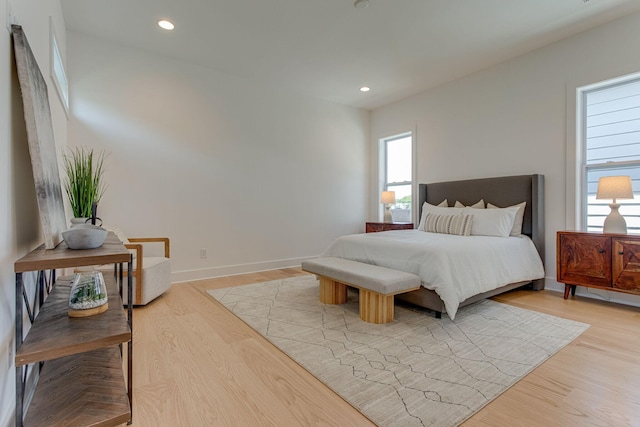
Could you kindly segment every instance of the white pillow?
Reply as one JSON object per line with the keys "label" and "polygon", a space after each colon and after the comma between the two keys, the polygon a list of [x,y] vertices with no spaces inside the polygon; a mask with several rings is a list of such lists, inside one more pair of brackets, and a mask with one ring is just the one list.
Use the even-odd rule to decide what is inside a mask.
{"label": "white pillow", "polygon": [[114,232],[114,233],[123,244],[130,244],[130,242],[126,236],[117,225],[112,225],[110,226],[106,226],[104,227],[106,230]]}
{"label": "white pillow", "polygon": [[[108,230],[113,232],[123,244],[129,244],[131,243],[126,236],[117,225],[113,225],[109,226],[105,226],[104,228]],[[136,259],[137,253],[138,252],[134,249],[129,249],[129,251],[132,255],[133,259]]]}
{"label": "white pillow", "polygon": [[449,200],[445,199],[436,206],[440,207],[448,207],[448,201]]}
{"label": "white pillow", "polygon": [[[452,208],[432,205],[424,201],[422,208],[421,218],[417,229],[425,232],[425,218],[427,213],[430,213],[440,215],[454,215],[461,214],[463,210],[462,208]],[[440,203],[442,204],[446,202],[446,200]]]}
{"label": "white pillow", "polygon": [[[480,199],[479,201],[472,205],[468,206],[469,207],[479,209],[484,209],[485,207],[485,203],[483,199]],[[467,207],[460,202],[456,200],[454,207],[458,208],[462,208]]]}
{"label": "white pillow", "polygon": [[[510,235],[515,236],[522,234],[522,228],[525,210],[526,202],[522,202],[522,203],[505,208],[508,209],[516,209],[516,213],[513,226]],[[499,207],[492,204],[488,203],[486,208],[493,209],[499,209]]]}
{"label": "white pillow", "polygon": [[513,226],[516,210],[507,208],[503,209],[478,209],[467,207],[463,209],[463,214],[468,214],[473,216],[471,235],[479,235],[505,237],[509,236]]}

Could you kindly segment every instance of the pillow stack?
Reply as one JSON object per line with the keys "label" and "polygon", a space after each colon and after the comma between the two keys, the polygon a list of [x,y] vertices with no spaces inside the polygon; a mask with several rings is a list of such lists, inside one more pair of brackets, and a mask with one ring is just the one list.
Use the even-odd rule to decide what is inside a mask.
{"label": "pillow stack", "polygon": [[437,206],[424,202],[422,209],[422,214],[418,229],[423,231],[459,235],[463,236],[476,235],[504,237],[521,235],[526,202],[504,208],[488,203],[485,210],[485,203],[482,199],[469,207],[456,200],[454,207],[450,208],[446,199]]}

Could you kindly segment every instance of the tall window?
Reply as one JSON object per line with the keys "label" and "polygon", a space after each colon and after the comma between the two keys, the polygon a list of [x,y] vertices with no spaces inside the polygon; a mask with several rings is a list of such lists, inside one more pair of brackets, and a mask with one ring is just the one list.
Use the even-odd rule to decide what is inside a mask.
{"label": "tall window", "polygon": [[583,206],[586,228],[590,231],[602,231],[603,223],[610,210],[609,206],[610,200],[595,200],[598,182],[600,176],[627,175],[631,176],[634,190],[634,200],[617,200],[621,205],[619,212],[625,217],[629,233],[640,234],[640,76],[636,76],[619,81],[607,82],[581,90],[582,163],[585,200]]}
{"label": "tall window", "polygon": [[387,191],[395,191],[396,203],[391,206],[391,213],[394,222],[411,222],[412,218],[412,193],[413,185],[412,181],[413,173],[412,167],[413,163],[412,156],[413,146],[411,133],[408,133],[381,139],[381,164],[382,190]]}

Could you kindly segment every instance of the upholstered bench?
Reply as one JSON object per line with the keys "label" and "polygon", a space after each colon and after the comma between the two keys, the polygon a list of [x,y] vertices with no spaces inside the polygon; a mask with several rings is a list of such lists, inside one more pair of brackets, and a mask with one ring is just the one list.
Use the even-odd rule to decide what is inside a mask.
{"label": "upholstered bench", "polygon": [[359,313],[362,320],[372,323],[388,323],[394,320],[394,295],[420,289],[421,279],[413,274],[374,265],[333,257],[323,257],[302,262],[302,270],[318,275],[320,283],[320,302],[327,304],[341,304],[346,302],[347,296],[347,285],[359,289]]}

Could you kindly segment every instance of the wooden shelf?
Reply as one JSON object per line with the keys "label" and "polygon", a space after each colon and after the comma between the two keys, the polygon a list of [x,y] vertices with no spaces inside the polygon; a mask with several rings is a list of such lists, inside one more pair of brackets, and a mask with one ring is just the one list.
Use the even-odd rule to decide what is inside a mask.
{"label": "wooden shelf", "polygon": [[130,253],[118,239],[113,232],[109,232],[105,241],[101,247],[95,249],[77,250],[69,249],[64,241],[53,249],[45,249],[43,244],[39,247],[14,263],[14,272],[19,273],[30,271],[46,270],[85,266],[118,263],[127,263],[130,259]]}
{"label": "wooden shelf", "polygon": [[15,362],[16,367],[41,361],[49,360],[131,341],[131,333],[114,276],[106,274],[104,278],[107,286],[109,309],[103,313],[88,317],[80,318],[72,318],[67,315],[68,304],[72,277],[58,279],[24,341],[16,353]]}
{"label": "wooden shelf", "polygon": [[36,391],[27,412],[23,426],[116,426],[127,422],[131,416],[129,402],[122,369],[122,361],[118,346],[113,346],[46,362],[43,366]]}
{"label": "wooden shelf", "polygon": [[[101,313],[86,317],[68,317],[69,299],[73,277],[60,277],[49,288],[45,286],[45,270],[51,271],[50,278],[55,278],[57,269],[109,264],[119,265],[119,269],[131,261],[131,254],[113,232],[109,232],[103,245],[97,249],[71,250],[63,242],[53,249],[46,249],[42,245],[14,263],[16,282],[16,426],[115,426],[132,421],[132,371],[133,361],[132,330],[132,305],[124,309],[115,274],[104,274],[108,297],[108,309]],[[39,283],[34,289],[33,299],[26,295],[23,273],[37,270]],[[127,343],[126,384],[123,376],[122,343]],[[40,368],[40,374],[35,384],[26,381],[29,371]],[[127,273],[128,297],[132,301],[131,271]],[[29,329],[23,327],[25,305],[29,315]],[[26,406],[24,399],[32,393],[33,397]]]}

